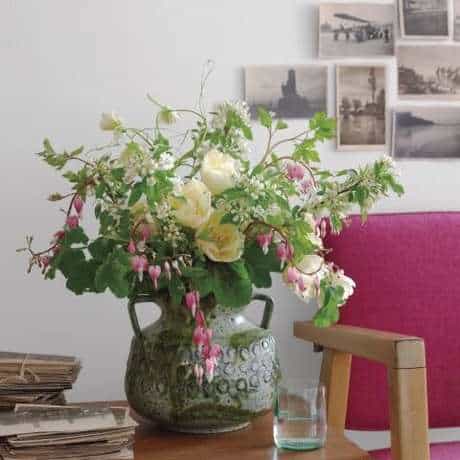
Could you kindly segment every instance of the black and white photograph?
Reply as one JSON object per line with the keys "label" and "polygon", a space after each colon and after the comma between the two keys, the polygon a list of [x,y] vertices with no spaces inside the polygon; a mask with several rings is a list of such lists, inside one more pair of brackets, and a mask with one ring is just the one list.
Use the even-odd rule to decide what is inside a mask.
{"label": "black and white photograph", "polygon": [[384,65],[341,65],[336,68],[337,92],[337,149],[342,150],[380,150],[385,146],[386,126],[385,112],[386,108],[386,70]]}
{"label": "black and white photograph", "polygon": [[454,0],[454,39],[458,41],[460,41],[460,0]]}
{"label": "black and white photograph", "polygon": [[274,113],[277,118],[310,118],[317,112],[327,113],[327,80],[328,71],[327,66],[317,65],[300,65],[298,66],[250,66],[245,69],[245,90],[246,100],[249,105],[252,119],[257,117],[257,108],[261,106]]}
{"label": "black and white photograph", "polygon": [[393,157],[403,159],[432,158],[436,159],[443,158],[460,158],[460,107],[446,107],[421,106],[417,107],[406,107],[395,110],[393,117]]}
{"label": "black and white photograph", "polygon": [[437,45],[423,46],[415,45],[411,46],[401,46],[397,48],[398,78],[398,94],[401,99],[429,99],[450,101],[455,100],[460,100],[460,46],[450,45]]}
{"label": "black and white photograph", "polygon": [[449,39],[449,15],[448,0],[399,0],[399,13],[401,32],[402,38],[419,39]]}
{"label": "black and white photograph", "polygon": [[372,3],[326,3],[319,6],[319,57],[326,58],[366,57],[379,56],[392,56],[394,52],[394,24],[395,12],[393,4]]}

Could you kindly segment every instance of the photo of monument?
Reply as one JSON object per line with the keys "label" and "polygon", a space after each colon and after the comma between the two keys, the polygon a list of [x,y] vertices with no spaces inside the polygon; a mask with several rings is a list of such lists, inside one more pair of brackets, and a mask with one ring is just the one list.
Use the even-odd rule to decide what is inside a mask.
{"label": "photo of monument", "polygon": [[327,112],[327,67],[318,65],[306,65],[304,66],[253,66],[245,68],[245,84],[246,100],[249,105],[252,119],[257,117],[257,108],[261,106],[274,113],[277,118],[310,118],[317,112]]}

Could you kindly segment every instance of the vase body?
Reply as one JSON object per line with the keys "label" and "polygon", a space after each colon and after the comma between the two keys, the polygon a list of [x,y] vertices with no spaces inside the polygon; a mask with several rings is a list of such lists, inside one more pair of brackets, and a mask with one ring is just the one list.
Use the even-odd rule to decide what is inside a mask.
{"label": "vase body", "polygon": [[196,351],[191,338],[193,326],[190,321],[189,315],[183,306],[159,305],[163,313],[157,321],[140,331],[134,312],[133,326],[135,330],[127,366],[125,389],[129,403],[138,414],[171,430],[195,433],[212,433],[236,430],[245,427],[252,418],[271,409],[277,380],[279,376],[279,366],[274,337],[268,328],[272,305],[269,297],[258,295],[257,299],[266,301],[266,309],[262,327],[258,327],[243,316],[242,312],[216,306],[209,316],[208,324],[213,330],[213,343],[221,344],[222,352],[211,383],[204,379],[202,386],[198,385],[192,371],[193,358]]}

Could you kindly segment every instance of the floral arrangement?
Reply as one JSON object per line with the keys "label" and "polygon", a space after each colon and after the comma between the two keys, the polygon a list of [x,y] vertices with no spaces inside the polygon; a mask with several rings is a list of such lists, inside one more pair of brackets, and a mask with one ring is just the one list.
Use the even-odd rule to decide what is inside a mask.
{"label": "floral arrangement", "polygon": [[[199,109],[178,110],[162,105],[151,99],[157,108],[152,129],[129,128],[115,113],[102,114],[100,128],[113,134],[109,145],[86,151],[83,147],[58,153],[47,139],[39,155],[48,164],[64,174],[71,187],[69,194],[53,193],[48,200],[69,202],[64,211],[63,227],[54,234],[50,247],[38,252],[32,248],[33,237],[27,237],[25,250],[30,254],[29,271],[37,265],[46,279],[54,279],[58,271],[65,277],[67,288],[77,294],[89,292],[102,293],[108,289],[118,298],[133,298],[142,293],[183,308],[188,313],[191,339],[197,348],[197,360],[193,367],[197,381],[211,380],[221,349],[212,340],[210,313],[216,304],[238,309],[250,302],[253,288],[270,288],[272,273],[281,273],[286,284],[302,299],[317,298],[320,305],[313,319],[318,326],[327,326],[339,320],[339,309],[353,292],[354,284],[334,263],[326,261],[327,250],[321,242],[328,224],[334,232],[340,232],[353,205],[359,206],[363,219],[376,200],[392,192],[403,194],[403,188],[397,181],[392,160],[385,157],[368,166],[332,172],[321,168],[317,144],[334,137],[335,122],[322,113],[316,114],[309,122],[305,131],[287,138],[280,137],[289,125],[262,108],[258,109],[258,120],[268,133],[266,146],[257,164],[251,164],[247,157],[248,146],[253,137],[247,105],[243,102],[225,102],[209,113]],[[177,146],[168,135],[170,125],[185,116],[195,117],[196,122]],[[90,208],[99,223],[98,235],[90,238],[82,227]]]}

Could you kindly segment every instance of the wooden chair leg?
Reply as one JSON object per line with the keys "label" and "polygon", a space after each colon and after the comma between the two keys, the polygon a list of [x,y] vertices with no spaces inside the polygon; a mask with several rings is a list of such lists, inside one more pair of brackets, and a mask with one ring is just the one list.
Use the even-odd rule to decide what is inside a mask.
{"label": "wooden chair leg", "polygon": [[390,396],[391,451],[393,460],[430,460],[428,433],[428,420],[426,374],[426,368],[415,368],[411,369],[388,369]]}
{"label": "wooden chair leg", "polygon": [[348,399],[350,377],[351,361],[352,355],[348,353],[326,348],[323,352],[323,358],[320,378],[321,382],[325,385],[326,391],[327,411],[328,425],[333,426],[342,432],[345,427]]}

